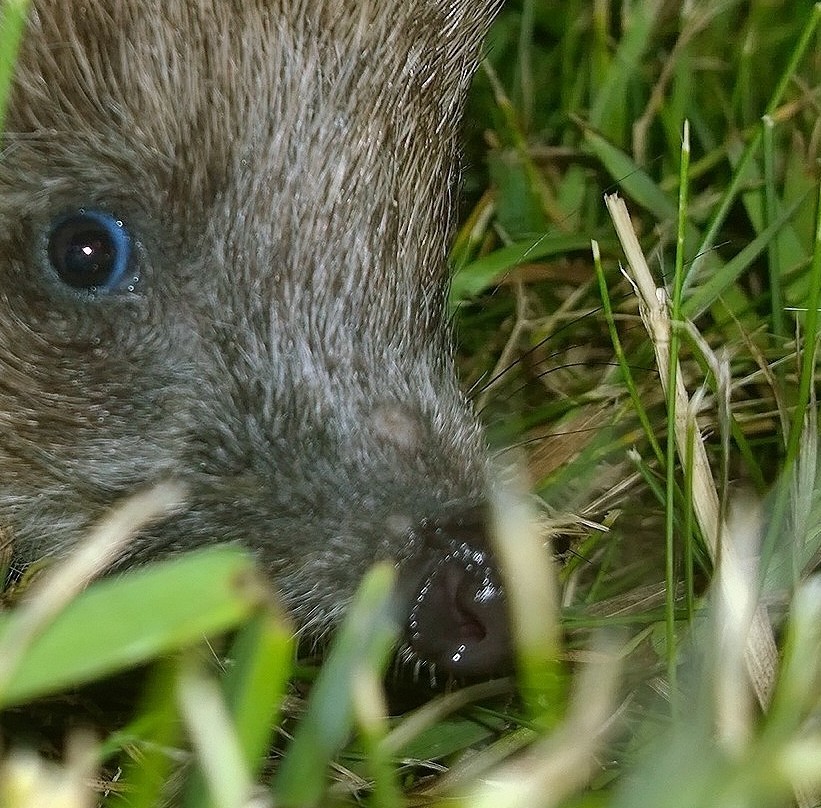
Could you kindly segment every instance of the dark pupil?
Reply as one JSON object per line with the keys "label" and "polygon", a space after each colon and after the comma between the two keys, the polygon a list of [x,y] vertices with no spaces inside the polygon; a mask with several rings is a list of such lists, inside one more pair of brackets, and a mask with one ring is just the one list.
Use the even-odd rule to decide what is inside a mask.
{"label": "dark pupil", "polygon": [[62,280],[69,285],[79,288],[88,288],[106,284],[110,279],[115,268],[117,248],[111,236],[103,226],[78,217],[64,222],[57,228],[49,244],[49,259]]}

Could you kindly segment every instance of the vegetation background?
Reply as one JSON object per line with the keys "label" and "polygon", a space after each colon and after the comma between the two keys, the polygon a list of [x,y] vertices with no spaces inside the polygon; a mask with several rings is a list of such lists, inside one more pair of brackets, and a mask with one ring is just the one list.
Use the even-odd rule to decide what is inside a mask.
{"label": "vegetation background", "polygon": [[[172,780],[185,806],[434,805],[483,806],[812,806],[821,794],[821,587],[811,576],[821,550],[821,511],[817,481],[817,314],[821,284],[819,4],[803,0],[650,2],[509,0],[490,34],[485,65],[475,81],[465,132],[465,185],[453,255],[452,302],[462,373],[503,462],[523,465],[536,498],[539,529],[548,531],[560,560],[553,571],[522,573],[511,587],[520,642],[518,684],[505,680],[441,694],[415,711],[388,720],[380,682],[391,644],[391,627],[380,615],[393,573],[376,568],[324,665],[295,664],[287,622],[264,597],[247,558],[232,550],[211,550],[79,590],[83,569],[54,570],[68,593],[62,600],[34,590],[27,606],[12,592],[0,620],[0,720],[41,715],[78,685],[139,664],[149,666],[138,712],[106,734],[71,733],[61,764],[14,745],[0,764],[0,806],[158,805]],[[0,92],[6,85],[25,4],[6,2],[0,28]],[[511,503],[500,510],[501,533],[527,533],[535,516]],[[632,220],[614,227],[614,192],[625,200]],[[544,616],[516,595],[533,590],[548,600]],[[217,638],[238,628],[230,647]],[[660,306],[653,287],[668,291]]]}

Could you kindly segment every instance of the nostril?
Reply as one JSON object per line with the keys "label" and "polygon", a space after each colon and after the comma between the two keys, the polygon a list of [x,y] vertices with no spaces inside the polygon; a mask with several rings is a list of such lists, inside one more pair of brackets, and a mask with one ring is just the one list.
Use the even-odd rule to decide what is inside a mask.
{"label": "nostril", "polygon": [[487,630],[475,616],[465,611],[460,609],[460,636],[465,640],[469,642],[480,642],[486,638],[487,634]]}
{"label": "nostril", "polygon": [[477,570],[468,569],[459,559],[449,556],[436,564],[419,590],[408,621],[408,641],[418,657],[458,676],[481,676],[504,672],[509,669],[512,656],[507,622],[506,605],[501,586],[493,580],[491,570],[485,567],[476,578]]}
{"label": "nostril", "polygon": [[[481,524],[461,518],[456,525],[439,523],[427,534],[436,538],[434,545],[428,544],[422,562],[427,570],[414,598],[407,625],[407,642],[419,658],[458,676],[483,676],[506,672],[511,667],[512,653],[504,592],[492,554],[486,549]],[[469,531],[471,540],[466,540]]]}
{"label": "nostril", "polygon": [[495,585],[487,573],[480,582],[471,577],[472,570],[469,565],[460,573],[460,580],[456,588],[456,594],[453,605],[460,619],[462,627],[462,635],[477,641],[485,639],[488,633],[488,627],[483,618],[487,609],[493,609],[494,601],[501,599],[503,595],[500,587]]}

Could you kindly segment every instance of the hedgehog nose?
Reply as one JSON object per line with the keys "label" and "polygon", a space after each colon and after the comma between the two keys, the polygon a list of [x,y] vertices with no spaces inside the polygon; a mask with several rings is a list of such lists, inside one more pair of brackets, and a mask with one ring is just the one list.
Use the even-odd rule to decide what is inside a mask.
{"label": "hedgehog nose", "polygon": [[408,643],[419,658],[455,676],[471,678],[506,673],[512,666],[512,649],[504,588],[487,537],[484,520],[479,509],[474,508],[451,516],[444,520],[424,522],[416,532],[423,539],[425,572],[412,604],[406,629]]}

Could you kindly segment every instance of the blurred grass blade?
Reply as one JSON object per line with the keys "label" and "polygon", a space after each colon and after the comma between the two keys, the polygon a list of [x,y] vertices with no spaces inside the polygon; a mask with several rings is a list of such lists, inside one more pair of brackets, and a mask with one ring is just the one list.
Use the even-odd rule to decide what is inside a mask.
{"label": "blurred grass blade", "polygon": [[259,615],[242,629],[230,654],[231,666],[225,679],[226,701],[233,716],[246,761],[254,773],[258,772],[263,756],[267,750],[293,665],[294,645],[293,632],[289,621],[280,613],[266,612]]}
{"label": "blurred grass blade", "polygon": [[5,114],[19,48],[25,29],[29,4],[29,0],[4,0],[0,6],[0,135],[4,132]]}
{"label": "blurred grass blade", "polygon": [[208,796],[206,801],[188,802],[184,803],[199,808],[247,808],[256,790],[251,774],[246,764],[240,742],[219,685],[192,656],[183,661],[176,693],[181,715],[191,738],[199,765],[208,786]]}
{"label": "blurred grass blade", "polygon": [[615,707],[621,665],[619,648],[612,639],[601,636],[591,655],[597,661],[586,664],[575,684],[566,718],[554,733],[541,739],[521,755],[480,780],[466,801],[440,802],[441,806],[454,804],[462,808],[552,808],[585,785],[594,767],[593,762],[610,726]]}
{"label": "blurred grass blade", "polygon": [[[0,704],[7,705],[21,702],[105,675],[199,641],[205,636],[220,634],[235,627],[250,616],[263,602],[265,585],[257,576],[252,559],[244,552],[232,546],[199,551],[98,582],[76,597],[33,642],[0,696]],[[14,633],[19,615],[14,612],[0,616],[0,640]]]}
{"label": "blurred grass blade", "polygon": [[[279,612],[266,610],[242,627],[228,656],[230,666],[224,680],[225,701],[242,755],[245,767],[253,777],[257,777],[270,747],[271,737],[277,724],[277,714],[281,705],[293,664],[293,634],[289,622]],[[192,775],[187,788],[185,807],[198,808],[207,803],[208,788],[201,768]]]}
{"label": "blurred grass blade", "polygon": [[372,805],[382,808],[401,808],[403,802],[397,781],[390,746],[386,742],[389,727],[387,718],[388,710],[381,679],[377,671],[370,667],[363,667],[355,677],[353,683],[353,702],[357,725],[362,743],[368,762],[368,770],[373,782]]}
{"label": "blurred grass blade", "polygon": [[560,639],[557,579],[537,514],[522,490],[517,490],[503,479],[493,490],[491,513],[493,546],[500,561],[514,636],[520,688],[532,718],[548,726],[556,725],[565,704],[564,692],[566,681],[560,661]]}
{"label": "blurred grass blade", "polygon": [[154,522],[162,520],[178,509],[184,502],[187,490],[183,484],[167,480],[137,492],[112,507],[65,558],[50,565],[28,586],[7,632],[0,634],[0,695],[5,691],[6,686],[37,637],[62,609],[95,578],[119,558],[140,530]]}
{"label": "blurred grass blade", "polygon": [[276,805],[285,808],[308,808],[319,804],[326,788],[328,764],[349,736],[353,726],[353,696],[354,680],[365,665],[372,671],[383,671],[396,635],[392,604],[395,570],[385,563],[373,568],[363,580],[313,688],[307,709],[273,783]]}
{"label": "blurred grass blade", "polygon": [[784,651],[781,674],[763,740],[780,752],[777,770],[783,773],[797,797],[801,806],[818,806],[821,795],[821,735],[815,719],[821,694],[821,579],[816,575],[801,586],[793,599]]}
{"label": "blurred grass blade", "polygon": [[162,803],[161,798],[177,762],[170,750],[179,749],[182,733],[175,697],[176,683],[179,674],[180,658],[176,656],[163,660],[152,668],[136,718],[131,724],[108,738],[102,750],[104,759],[126,748],[128,757],[123,765],[122,782],[128,785],[123,795],[114,795],[110,798],[111,808],[122,806],[129,808],[153,808]]}
{"label": "blurred grass blade", "polygon": [[0,762],[0,807],[5,808],[94,808],[99,805],[97,796],[89,785],[95,778],[99,758],[95,742],[89,733],[76,731],[67,738],[64,762],[58,763],[29,749],[13,751]]}
{"label": "blurred grass blade", "polygon": [[[821,696],[821,578],[817,575],[801,585],[793,599],[784,648],[784,657],[779,684],[774,697],[770,714],[772,730],[782,732],[786,736],[798,728],[806,716],[817,710],[818,700]],[[821,759],[817,770],[821,776]]]}

